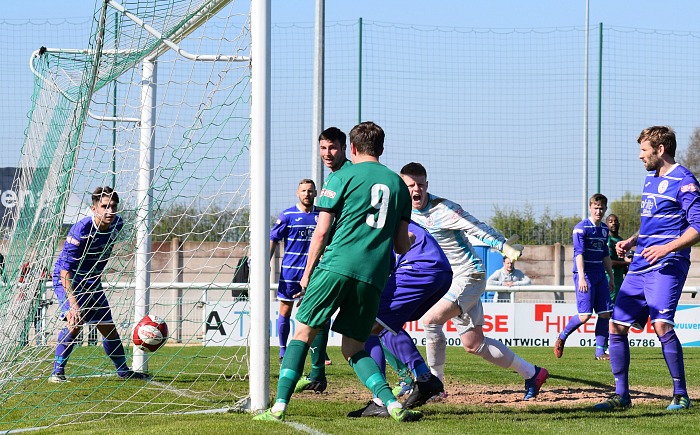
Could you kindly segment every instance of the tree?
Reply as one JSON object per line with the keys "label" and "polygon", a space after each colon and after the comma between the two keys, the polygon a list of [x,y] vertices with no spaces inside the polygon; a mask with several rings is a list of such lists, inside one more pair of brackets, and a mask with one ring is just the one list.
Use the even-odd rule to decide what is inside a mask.
{"label": "tree", "polygon": [[249,211],[247,207],[237,210],[226,210],[213,205],[205,206],[188,206],[180,204],[175,204],[167,210],[160,210],[156,213],[155,226],[152,236],[153,240],[168,240],[174,237],[189,241],[243,242],[247,242],[249,237],[248,227],[249,223]]}
{"label": "tree", "polygon": [[506,210],[494,205],[494,215],[489,224],[505,235],[510,236],[517,233],[520,237],[519,243],[533,245],[550,245],[556,243],[570,245],[572,241],[572,229],[580,220],[579,216],[565,217],[558,214],[552,214],[547,207],[540,217],[536,218],[530,204],[526,204],[523,209],[513,210]]}
{"label": "tree", "polygon": [[638,231],[640,222],[640,207],[642,196],[638,194],[633,194],[629,192],[625,192],[621,198],[611,201],[608,208],[608,213],[617,215],[620,222],[620,236],[626,238]]}
{"label": "tree", "polygon": [[678,162],[690,170],[693,174],[700,175],[700,128],[695,128],[689,139],[688,146],[684,153],[680,153],[677,157]]}

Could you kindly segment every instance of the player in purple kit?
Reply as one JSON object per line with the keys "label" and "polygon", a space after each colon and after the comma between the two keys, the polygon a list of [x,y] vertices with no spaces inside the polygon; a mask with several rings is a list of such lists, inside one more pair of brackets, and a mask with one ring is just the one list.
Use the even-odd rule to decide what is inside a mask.
{"label": "player in purple kit", "polygon": [[279,357],[280,363],[284,355],[290,330],[290,320],[296,295],[302,291],[299,282],[303,274],[306,263],[310,243],[318,218],[318,212],[314,206],[314,199],[317,195],[314,181],[310,179],[301,179],[296,192],[299,202],[281,213],[271,231],[270,236],[270,257],[273,257],[279,242],[284,241],[284,251],[277,294],[280,305],[277,323],[278,336],[280,348]]}
{"label": "player in purple kit", "polygon": [[75,340],[84,324],[94,324],[103,336],[103,347],[115,366],[119,377],[125,379],[150,379],[148,375],[130,370],[127,364],[124,348],[112,318],[111,311],[102,287],[101,276],[110,257],[118,235],[124,224],[122,218],[116,214],[119,201],[117,193],[110,187],[98,187],[92,194],[92,206],[93,216],[84,218],[71,227],[61,252],[55,264],[53,275],[53,287],[60,304],[62,317],[68,325],[58,333],[58,343],[55,351],[54,368],[48,382],[57,383],[67,382],[64,372],[68,359],[73,349]]}
{"label": "player in purple kit", "polygon": [[[433,396],[443,391],[443,385],[440,379],[432,374],[412,339],[403,328],[405,323],[418,320],[438,301],[447,293],[452,281],[452,271],[449,261],[435,239],[425,229],[410,221],[408,229],[416,237],[408,252],[402,255],[396,254],[392,273],[381,295],[379,311],[371,336],[366,343],[365,348],[371,355],[384,374],[385,372],[385,354],[382,345],[408,367],[416,378],[412,393],[404,403],[405,408],[414,408],[420,406]],[[366,407],[348,414],[349,417],[359,417],[376,416],[389,417],[389,413],[381,401],[375,397]]]}
{"label": "player in purple kit", "polygon": [[578,328],[590,319],[594,310],[598,315],[595,328],[595,338],[596,342],[595,359],[600,360],[609,360],[609,356],[605,351],[608,339],[608,325],[612,307],[610,295],[614,290],[614,283],[612,279],[608,280],[607,276],[613,276],[612,267],[607,241],[609,231],[607,225],[602,221],[607,209],[607,199],[604,195],[596,193],[589,200],[589,218],[583,220],[576,225],[573,231],[574,263],[573,270],[574,285],[577,291],[576,296],[578,315],[570,318],[564,329],[559,335],[554,346],[554,353],[557,358],[562,358],[566,339]]}
{"label": "player in purple kit", "polygon": [[691,405],[686,386],[682,346],[674,330],[675,313],[690,265],[690,247],[700,241],[700,197],[698,181],[689,170],[675,162],[676,141],[675,134],[671,128],[663,126],[653,126],[642,131],[637,140],[640,145],[640,158],[648,172],[643,189],[640,214],[640,229],[638,234],[616,244],[616,251],[621,257],[635,245],[636,250],[628,272],[618,294],[612,315],[609,351],[616,388],[615,394],[606,401],[595,405],[595,410],[609,410],[630,408],[631,404],[629,381],[630,352],[628,334],[630,326],[635,323],[645,324],[648,317],[661,343],[662,352],[673,383],[673,398],[666,409],[674,411],[688,409]]}

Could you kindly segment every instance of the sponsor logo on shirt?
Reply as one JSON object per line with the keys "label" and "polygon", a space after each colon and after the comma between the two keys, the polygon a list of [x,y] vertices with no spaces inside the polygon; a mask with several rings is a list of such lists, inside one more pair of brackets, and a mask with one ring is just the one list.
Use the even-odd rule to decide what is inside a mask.
{"label": "sponsor logo on shirt", "polygon": [[80,245],[80,241],[69,235],[66,240],[69,243],[73,245],[78,246]]}
{"label": "sponsor logo on shirt", "polygon": [[643,200],[641,204],[641,214],[645,216],[649,216],[652,214],[652,210],[656,207],[655,200],[648,198],[644,200]]}
{"label": "sponsor logo on shirt", "polygon": [[298,222],[302,220],[304,218],[298,217],[300,218],[296,218],[295,221],[296,222]]}
{"label": "sponsor logo on shirt", "polygon": [[663,193],[667,190],[668,186],[668,181],[666,180],[662,180],[658,186],[658,193]]}
{"label": "sponsor logo on shirt", "polygon": [[320,196],[324,196],[330,198],[330,199],[334,199],[336,195],[336,192],[333,191],[328,189],[323,189]]}
{"label": "sponsor logo on shirt", "polygon": [[697,186],[693,183],[689,184],[688,184],[681,187],[681,192],[693,192],[697,191]]}

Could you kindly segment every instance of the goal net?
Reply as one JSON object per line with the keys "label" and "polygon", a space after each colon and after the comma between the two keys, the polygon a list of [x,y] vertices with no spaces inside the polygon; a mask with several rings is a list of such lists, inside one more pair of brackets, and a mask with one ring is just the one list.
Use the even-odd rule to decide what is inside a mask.
{"label": "goal net", "polygon": [[[240,340],[226,343],[216,338],[246,328],[232,313],[247,310],[247,278],[235,274],[245,263],[249,239],[251,85],[249,65],[251,42],[248,4],[240,5],[230,0],[142,0],[97,2],[91,34],[84,47],[43,47],[31,56],[34,85],[29,123],[10,200],[15,205],[3,216],[5,262],[0,293],[0,430],[94,421],[117,415],[198,412],[235,408],[248,393],[248,357],[244,331]],[[155,376],[152,382],[120,380],[102,347],[102,337],[90,326],[85,326],[65,369],[68,383],[49,384],[58,332],[65,327],[52,286],[53,264],[71,225],[90,213],[90,194],[97,186],[113,186],[120,196],[119,213],[125,221],[102,280],[130,366]],[[132,327],[146,313],[166,319],[170,332],[168,344],[149,356],[131,346]]]}

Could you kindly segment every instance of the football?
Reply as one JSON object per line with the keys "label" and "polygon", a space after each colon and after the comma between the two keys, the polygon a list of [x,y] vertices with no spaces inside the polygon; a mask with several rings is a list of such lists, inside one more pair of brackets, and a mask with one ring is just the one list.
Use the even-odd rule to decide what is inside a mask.
{"label": "football", "polygon": [[164,345],[167,340],[168,334],[168,327],[164,320],[158,317],[147,315],[137,323],[133,330],[132,336],[134,345],[145,351],[154,352]]}

